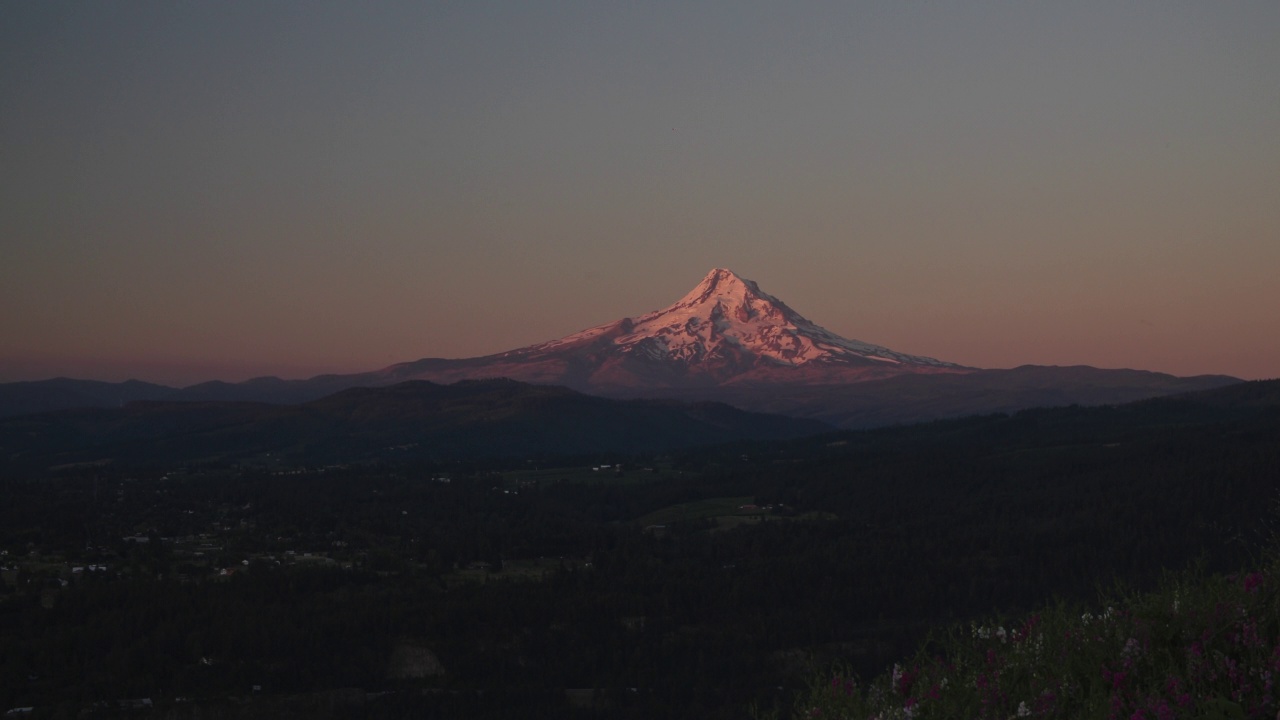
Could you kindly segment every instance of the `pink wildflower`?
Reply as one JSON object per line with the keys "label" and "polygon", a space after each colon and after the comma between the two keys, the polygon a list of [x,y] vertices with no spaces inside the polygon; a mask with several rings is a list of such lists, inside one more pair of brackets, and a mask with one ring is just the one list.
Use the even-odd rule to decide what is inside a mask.
{"label": "pink wildflower", "polygon": [[908,695],[915,681],[920,674],[918,668],[914,668],[902,672],[900,676],[896,679],[895,688],[898,693],[904,696]]}
{"label": "pink wildflower", "polygon": [[1262,583],[1263,580],[1263,576],[1261,572],[1255,572],[1245,577],[1244,582],[1244,588],[1246,592],[1255,592]]}

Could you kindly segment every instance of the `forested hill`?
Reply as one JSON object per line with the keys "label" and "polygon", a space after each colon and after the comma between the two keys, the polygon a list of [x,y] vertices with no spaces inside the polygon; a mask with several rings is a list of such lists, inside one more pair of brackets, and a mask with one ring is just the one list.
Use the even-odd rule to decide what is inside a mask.
{"label": "forested hill", "polygon": [[887,429],[845,432],[771,445],[744,460],[735,458],[745,447],[726,448],[717,456],[724,473],[756,481],[759,500],[827,511],[840,518],[847,544],[830,554],[832,564],[875,566],[866,569],[878,582],[895,576],[902,585],[889,605],[956,617],[991,607],[1021,607],[1069,588],[1077,595],[1115,577],[1145,582],[1200,555],[1225,567],[1246,557],[1280,507],[1280,381],[1268,381],[1114,407],[1042,409]]}
{"label": "forested hill", "polygon": [[133,402],[121,408],[70,410],[0,420],[0,466],[29,471],[76,463],[164,464],[221,461],[249,461],[293,464],[382,461],[425,461],[478,457],[542,457],[573,454],[654,452],[738,440],[771,440],[829,431],[823,423],[743,411],[716,402],[686,403],[668,400],[614,400],[584,395],[565,388],[532,385],[501,379],[441,385],[417,380],[383,388],[354,388],[292,407],[232,402]]}

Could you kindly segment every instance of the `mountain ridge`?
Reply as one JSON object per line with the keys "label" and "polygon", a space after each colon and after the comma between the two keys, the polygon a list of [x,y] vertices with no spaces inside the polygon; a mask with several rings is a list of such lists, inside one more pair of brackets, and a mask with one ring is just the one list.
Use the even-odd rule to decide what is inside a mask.
{"label": "mountain ridge", "polygon": [[590,394],[616,398],[671,398],[725,402],[745,410],[782,413],[853,427],[936,419],[980,412],[1007,412],[1037,406],[1114,403],[1241,382],[1229,376],[1177,377],[1145,371],[1043,366],[987,371],[841,337],[805,318],[781,300],[728,269],[714,268],[682,298],[665,308],[599,325],[553,340],[480,357],[457,359],[423,358],[364,373],[319,375],[302,381],[267,377],[236,383],[211,381],[179,389],[133,381],[117,384],[61,379],[0,385],[0,417],[77,407],[113,407],[130,400],[237,401],[302,404],[351,387],[383,387],[412,379],[444,384],[501,377],[539,385],[559,385]]}
{"label": "mountain ridge", "polygon": [[536,385],[501,379],[469,381],[448,385],[412,380],[381,388],[352,387],[307,403],[284,405],[248,402],[182,402],[142,400],[116,408],[72,409],[0,420],[0,466],[37,471],[76,463],[277,462],[309,463],[486,457],[658,452],[733,441],[791,438],[829,431],[832,427],[818,421],[743,411],[721,403],[607,399],[561,387]]}

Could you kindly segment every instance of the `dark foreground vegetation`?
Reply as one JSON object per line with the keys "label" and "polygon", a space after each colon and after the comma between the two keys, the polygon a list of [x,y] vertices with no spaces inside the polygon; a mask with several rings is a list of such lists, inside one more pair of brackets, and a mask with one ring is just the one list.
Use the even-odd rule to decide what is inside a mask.
{"label": "dark foreground vegetation", "polygon": [[864,686],[855,675],[842,669],[820,676],[796,701],[795,716],[831,718],[1063,718],[1118,718],[1153,720],[1184,718],[1273,718],[1280,707],[1280,555],[1272,545],[1265,560],[1244,573],[1210,577],[1188,572],[1169,575],[1157,592],[1113,596],[1094,608],[1058,604],[1015,618],[974,623],[939,636],[911,660],[897,664]]}
{"label": "dark foreground vegetation", "polygon": [[907,657],[931,631],[992,616],[1021,618],[1049,602],[1093,604],[1120,579],[1136,590],[1150,589],[1169,570],[1197,563],[1207,572],[1232,571],[1254,562],[1273,521],[1280,473],[1280,404],[1274,384],[1249,383],[1193,399],[1151,401],[1114,408],[1044,410],[656,457],[579,457],[552,462],[492,461],[285,468],[274,465],[80,466],[45,474],[7,473],[0,481],[0,708],[30,708],[32,717],[745,717],[750,707],[789,714],[814,670],[839,661],[851,676],[871,677]]}

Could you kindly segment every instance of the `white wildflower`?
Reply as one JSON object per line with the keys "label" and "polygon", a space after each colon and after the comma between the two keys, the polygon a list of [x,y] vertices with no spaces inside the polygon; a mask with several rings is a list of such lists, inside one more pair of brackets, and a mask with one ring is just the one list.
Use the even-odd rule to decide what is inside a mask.
{"label": "white wildflower", "polygon": [[1019,717],[1027,717],[1031,715],[1031,711],[1025,702],[1026,701],[1021,701],[1017,709],[1016,716]]}
{"label": "white wildflower", "polygon": [[999,626],[996,631],[996,635],[1003,644],[1007,641],[1007,634],[1005,629],[1003,626]]}

